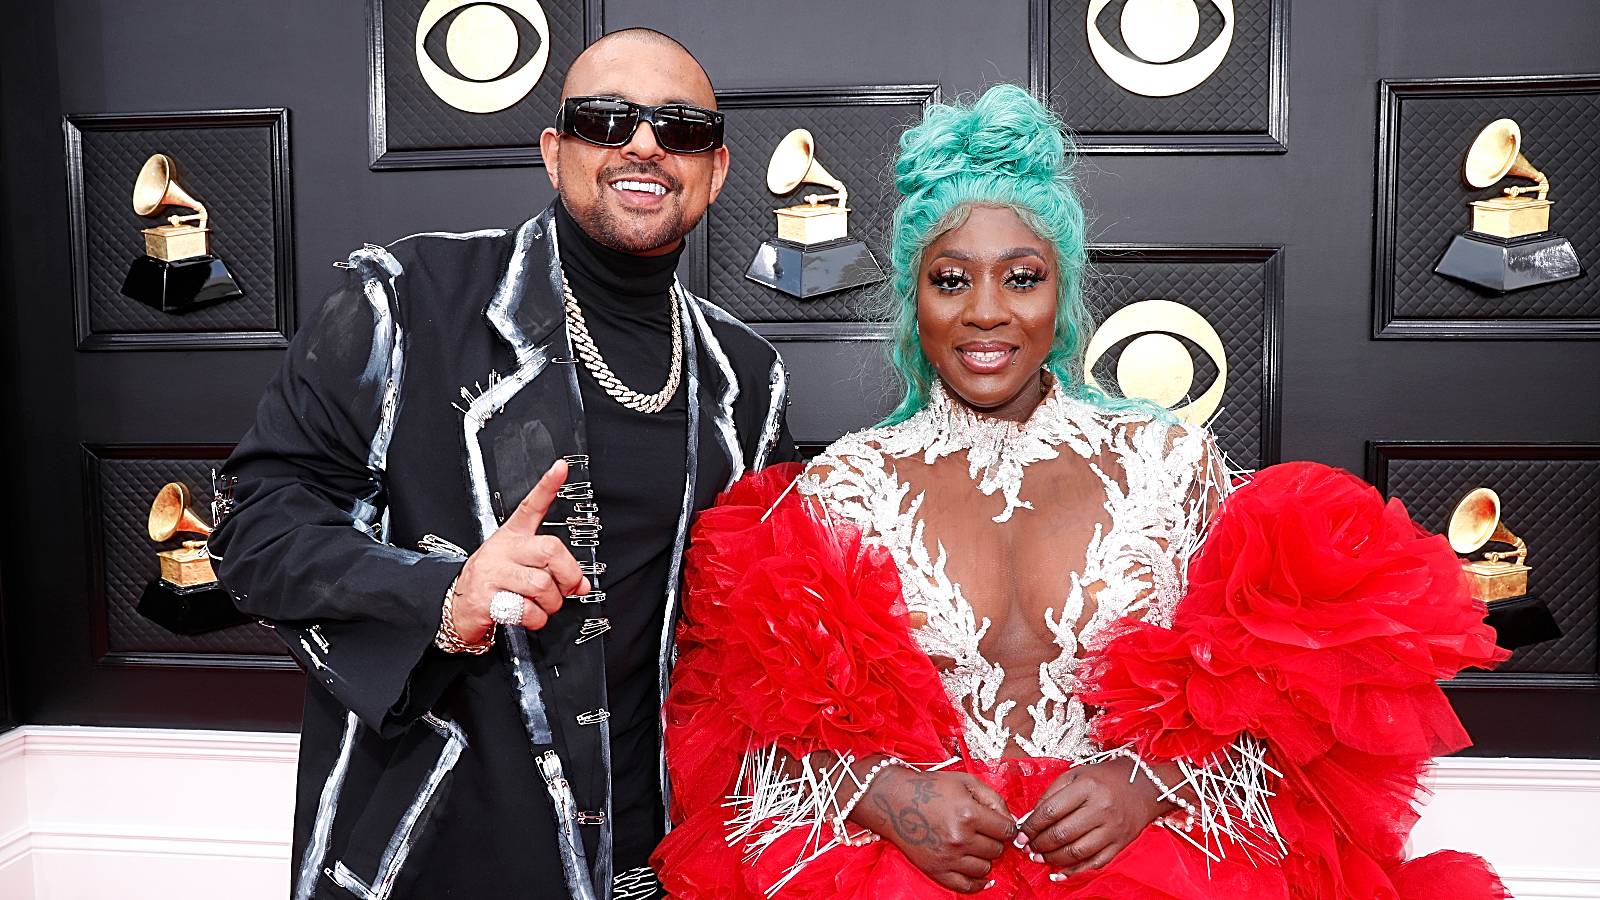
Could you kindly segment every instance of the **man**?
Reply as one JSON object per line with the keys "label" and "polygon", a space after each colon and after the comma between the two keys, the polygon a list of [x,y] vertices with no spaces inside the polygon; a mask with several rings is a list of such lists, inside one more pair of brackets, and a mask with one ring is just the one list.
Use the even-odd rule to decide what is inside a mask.
{"label": "man", "polygon": [[301,749],[293,879],[294,898],[649,897],[657,891],[647,860],[665,825],[659,756],[660,701],[671,657],[681,559],[690,518],[741,473],[794,455],[784,422],[785,374],[772,348],[721,310],[677,287],[672,274],[685,236],[719,193],[729,162],[711,83],[693,56],[667,36],[637,28],[605,36],[577,58],[566,79],[558,122],[539,139],[558,202],[517,230],[415,235],[384,249],[369,245],[349,256],[350,281],[330,297],[317,324],[302,331],[225,473],[237,477],[233,508],[210,539],[221,577],[244,610],[274,624],[309,676]]}

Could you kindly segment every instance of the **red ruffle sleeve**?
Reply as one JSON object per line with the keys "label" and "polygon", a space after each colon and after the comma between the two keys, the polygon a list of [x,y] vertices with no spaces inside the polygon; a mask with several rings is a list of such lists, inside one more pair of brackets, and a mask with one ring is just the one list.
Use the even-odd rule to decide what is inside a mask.
{"label": "red ruffle sleeve", "polygon": [[683,866],[664,865],[667,871],[699,879],[695,896],[735,896],[739,851],[728,849],[722,832],[725,796],[734,788],[746,750],[776,745],[797,756],[822,749],[857,755],[883,753],[909,760],[946,759],[960,727],[932,664],[911,639],[895,563],[883,548],[864,546],[856,529],[840,522],[826,524],[811,514],[791,487],[803,467],[785,463],[740,480],[694,523],[686,569],[686,603],[678,634],[679,656],[665,712],[667,760],[673,791],[672,815],[680,827],[704,834],[693,840],[675,830],[660,852],[668,859],[680,848],[692,858],[714,846],[727,853],[728,881],[711,890],[703,883],[711,867],[702,859]]}
{"label": "red ruffle sleeve", "polygon": [[1415,821],[1421,771],[1433,756],[1460,750],[1470,742],[1437,683],[1465,668],[1490,666],[1506,658],[1484,621],[1485,607],[1469,595],[1460,565],[1444,538],[1419,530],[1398,501],[1384,502],[1375,489],[1347,473],[1311,462],[1268,467],[1226,500],[1189,572],[1188,588],[1169,629],[1128,622],[1090,659],[1080,697],[1101,710],[1092,727],[1103,745],[1133,744],[1150,758],[1201,760],[1246,733],[1264,741],[1284,777],[1271,804],[1288,852],[1283,865],[1299,897],[1481,898],[1505,896],[1480,859],[1464,854],[1439,854],[1403,863],[1404,841]]}

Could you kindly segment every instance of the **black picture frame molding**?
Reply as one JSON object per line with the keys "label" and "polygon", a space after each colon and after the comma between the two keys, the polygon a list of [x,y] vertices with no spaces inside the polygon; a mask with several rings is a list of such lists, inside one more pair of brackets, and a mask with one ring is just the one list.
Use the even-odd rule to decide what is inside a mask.
{"label": "black picture frame molding", "polygon": [[[1402,106],[1407,99],[1512,97],[1594,92],[1600,94],[1600,73],[1590,74],[1383,79],[1378,82],[1378,123],[1375,154],[1376,196],[1373,261],[1373,339],[1530,340],[1591,340],[1600,335],[1600,318],[1440,318],[1398,317],[1395,311],[1396,247]],[[1431,271],[1417,275],[1435,276]]]}
{"label": "black picture frame molding", "polygon": [[[1396,459],[1485,461],[1502,460],[1574,460],[1600,462],[1600,443],[1571,442],[1549,443],[1523,442],[1477,442],[1406,440],[1368,440],[1366,444],[1366,477],[1384,496],[1389,497],[1389,463]],[[1508,688],[1562,691],[1589,691],[1600,694],[1600,673],[1482,672],[1464,672],[1447,684],[1450,690],[1504,689]]]}
{"label": "black picture frame molding", "polygon": [[109,600],[107,590],[106,550],[103,535],[104,506],[100,483],[100,463],[105,460],[154,459],[181,459],[214,460],[219,468],[236,446],[229,443],[195,443],[173,444],[139,443],[83,443],[82,448],[82,473],[85,502],[84,529],[89,562],[87,587],[90,607],[91,658],[96,668],[118,668],[255,671],[262,670],[294,670],[299,667],[288,654],[216,653],[109,649]]}
{"label": "black picture frame molding", "polygon": [[[518,147],[471,147],[416,150],[391,150],[388,146],[387,121],[386,52],[384,48],[383,0],[367,0],[368,61],[369,167],[370,171],[535,166],[544,165],[537,132],[530,135],[530,144]],[[603,0],[584,0],[584,46],[593,43],[605,34]]]}
{"label": "black picture frame molding", "polygon": [[[88,351],[231,349],[279,349],[287,347],[295,329],[295,292],[294,247],[288,108],[258,108],[163,112],[67,114],[62,123],[65,144],[70,232],[69,236],[77,350]],[[82,137],[85,131],[125,131],[255,127],[271,129],[275,293],[274,307],[276,328],[262,331],[210,331],[96,332],[92,330],[88,265],[89,255],[84,183]]]}
{"label": "black picture frame molding", "polygon": [[[897,106],[926,105],[942,101],[942,86],[935,83],[917,84],[729,89],[717,91],[718,108],[725,111],[752,108],[771,109],[841,106]],[[817,322],[766,322],[750,323],[751,328],[769,341],[883,341],[891,337],[890,325],[877,322],[855,321]],[[706,297],[710,278],[711,257],[705,219],[686,236],[679,271],[685,287],[697,295]],[[707,219],[716,214],[714,206],[707,210]],[[885,248],[873,247],[874,251],[882,252]]]}
{"label": "black picture frame molding", "polygon": [[1262,365],[1262,418],[1259,436],[1262,466],[1274,464],[1281,460],[1283,312],[1284,288],[1283,247],[1278,245],[1250,244],[1189,245],[1142,243],[1096,243],[1088,246],[1091,267],[1103,262],[1256,263],[1262,267],[1265,285],[1263,300],[1265,305],[1263,334],[1260,346]]}
{"label": "black picture frame molding", "polygon": [[[1079,154],[1102,155],[1192,154],[1282,154],[1288,151],[1289,105],[1289,0],[1272,0],[1269,55],[1269,103],[1267,128],[1264,132],[1243,134],[1179,132],[1073,132],[1074,141]],[[1050,87],[1050,0],[1028,0],[1029,30],[1028,71],[1030,90],[1037,96],[1048,99]]]}

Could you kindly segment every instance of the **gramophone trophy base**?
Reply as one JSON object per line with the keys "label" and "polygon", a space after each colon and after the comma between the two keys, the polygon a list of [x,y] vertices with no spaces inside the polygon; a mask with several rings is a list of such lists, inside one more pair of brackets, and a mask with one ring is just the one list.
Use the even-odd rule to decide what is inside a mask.
{"label": "gramophone trophy base", "polygon": [[1504,238],[1469,231],[1454,238],[1435,268],[1436,273],[1497,293],[1504,293],[1575,278],[1583,273],[1572,243],[1564,237],[1548,232],[1513,238]]}
{"label": "gramophone trophy base", "polygon": [[215,582],[185,588],[157,578],[145,588],[135,610],[146,619],[173,633],[181,635],[197,635],[250,622],[250,618],[237,610],[228,592]]}
{"label": "gramophone trophy base", "polygon": [[121,290],[122,294],[166,313],[181,313],[240,296],[244,293],[226,264],[216,256],[207,255],[171,262],[148,256],[137,257],[131,265]]}
{"label": "gramophone trophy base", "polygon": [[211,564],[210,557],[202,551],[198,553],[187,548],[159,551],[157,555],[161,578],[168,583],[185,590],[203,588],[216,583],[217,579]]}
{"label": "gramophone trophy base", "polygon": [[1548,231],[1551,201],[1528,198],[1499,197],[1488,200],[1472,202],[1473,220],[1471,231],[1502,238],[1517,238]]}
{"label": "gramophone trophy base", "polygon": [[1505,649],[1510,650],[1563,637],[1563,632],[1546,603],[1535,596],[1524,596],[1495,602],[1489,609],[1485,622],[1496,630],[1495,644]]}
{"label": "gramophone trophy base", "polygon": [[1527,591],[1530,567],[1513,563],[1480,561],[1464,562],[1463,568],[1468,580],[1471,593],[1474,597],[1487,603],[1522,597]]}
{"label": "gramophone trophy base", "polygon": [[815,245],[843,239],[848,235],[848,208],[826,204],[809,204],[803,203],[775,211],[779,239],[807,246]]}
{"label": "gramophone trophy base", "polygon": [[775,238],[764,242],[745,273],[747,278],[803,300],[881,281],[885,277],[868,248],[862,241],[845,238],[820,244],[806,245]]}
{"label": "gramophone trophy base", "polygon": [[209,255],[208,229],[190,225],[165,225],[142,230],[147,255],[155,259],[173,262]]}

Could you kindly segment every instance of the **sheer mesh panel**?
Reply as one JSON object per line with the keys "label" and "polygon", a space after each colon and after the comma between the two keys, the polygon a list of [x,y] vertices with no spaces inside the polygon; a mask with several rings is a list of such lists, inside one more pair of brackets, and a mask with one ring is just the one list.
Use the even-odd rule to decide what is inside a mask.
{"label": "sheer mesh panel", "polygon": [[1081,759],[1099,750],[1087,737],[1088,712],[1074,697],[1076,664],[1109,624],[1127,615],[1166,624],[1182,590],[1182,573],[1227,482],[1207,432],[1166,425],[1136,413],[1110,413],[1052,392],[1028,421],[1020,425],[972,415],[938,389],[929,408],[900,425],[851,434],[828,449],[802,479],[801,490],[890,550],[898,562],[918,642],[940,668],[947,693],[966,716],[968,746],[977,757],[1036,756]]}

